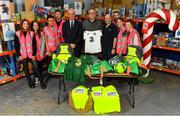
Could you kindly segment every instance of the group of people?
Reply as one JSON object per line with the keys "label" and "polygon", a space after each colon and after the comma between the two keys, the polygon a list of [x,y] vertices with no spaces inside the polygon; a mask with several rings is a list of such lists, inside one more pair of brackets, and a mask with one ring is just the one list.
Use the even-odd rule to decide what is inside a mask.
{"label": "group of people", "polygon": [[31,24],[25,19],[22,20],[20,26],[20,30],[16,31],[14,41],[14,46],[17,54],[23,65],[26,78],[28,80],[28,84],[30,88],[35,88],[35,84],[33,79],[31,79],[29,72],[28,64],[30,61],[33,65],[33,72],[35,76],[39,78],[42,90],[46,88],[46,84],[42,76],[43,69],[41,64],[43,60],[47,60],[51,61],[52,54],[56,52],[57,47],[61,45],[61,43],[65,43],[69,44],[70,48],[72,48],[74,52],[73,55],[77,57],[81,55],[82,51],[85,51],[85,53],[89,53],[97,55],[101,54],[102,60],[108,60],[116,54],[120,54],[125,55],[126,53],[126,49],[128,45],[136,45],[141,46],[141,41],[140,37],[138,33],[134,28],[131,20],[123,20],[123,18],[120,18],[119,12],[115,11],[112,17],[109,13],[104,16],[105,24],[103,25],[102,21],[96,19],[96,9],[89,9],[88,14],[89,18],[81,22],[75,18],[75,13],[74,9],[70,8],[67,13],[68,13],[68,20],[62,20],[62,13],[60,10],[56,10],[54,16],[50,15],[47,18],[47,25],[41,30],[40,25],[37,21],[33,21]]}

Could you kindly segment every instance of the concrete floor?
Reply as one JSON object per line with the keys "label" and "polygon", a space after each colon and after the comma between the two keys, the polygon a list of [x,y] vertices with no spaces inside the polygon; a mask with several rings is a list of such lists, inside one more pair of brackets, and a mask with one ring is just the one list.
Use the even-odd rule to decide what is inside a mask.
{"label": "concrete floor", "polygon": [[[140,84],[135,86],[135,109],[132,108],[129,103],[128,86],[126,83],[122,83],[117,87],[120,93],[121,97],[121,105],[122,111],[119,113],[113,113],[111,114],[136,115],[180,115],[180,76],[170,74],[156,71],[152,71],[150,75],[156,77],[156,82],[152,84]],[[27,82],[25,78],[22,79],[18,79],[16,83],[8,83],[0,86],[0,115],[4,115],[8,114],[10,115],[14,114],[19,115],[72,115],[77,115],[81,114],[75,111],[68,105],[67,100],[61,103],[61,105],[57,105],[58,80],[59,79],[51,79],[46,90],[41,90],[39,85],[36,89],[28,89]],[[67,85],[69,91],[71,88],[76,86],[76,84],[68,82]],[[90,111],[84,115],[90,115],[95,114],[94,111]],[[67,98],[67,92],[62,95],[63,98]],[[117,81],[111,82],[117,86]]]}

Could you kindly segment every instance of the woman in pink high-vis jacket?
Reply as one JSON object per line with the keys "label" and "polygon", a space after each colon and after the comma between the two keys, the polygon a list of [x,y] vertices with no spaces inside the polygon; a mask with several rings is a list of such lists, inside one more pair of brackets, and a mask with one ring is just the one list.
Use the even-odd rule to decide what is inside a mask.
{"label": "woman in pink high-vis jacket", "polygon": [[123,23],[123,19],[121,18],[117,18],[116,23],[116,24],[118,28],[118,32],[119,30],[117,38],[116,51],[117,54],[125,54],[126,52],[125,53],[126,49],[125,51],[126,47],[126,38],[122,38],[124,37],[122,36],[125,30],[124,24]]}
{"label": "woman in pink high-vis jacket", "polygon": [[133,25],[132,20],[127,20],[125,23],[125,27],[128,34],[127,39],[127,46],[131,45],[135,45],[141,47],[142,47],[141,39],[139,34],[136,29],[133,28]]}

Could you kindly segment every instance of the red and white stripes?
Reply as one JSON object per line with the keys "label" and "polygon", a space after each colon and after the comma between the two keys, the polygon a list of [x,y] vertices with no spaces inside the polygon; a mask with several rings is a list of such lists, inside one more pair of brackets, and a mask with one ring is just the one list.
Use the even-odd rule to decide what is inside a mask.
{"label": "red and white stripes", "polygon": [[152,47],[152,37],[154,25],[155,22],[160,19],[164,19],[168,25],[169,29],[172,31],[173,31],[177,30],[179,26],[179,22],[175,14],[175,12],[174,14],[171,10],[165,9],[159,9],[154,11],[153,11],[148,15],[146,20],[143,22],[142,33],[144,34],[143,37],[143,49],[144,63],[149,70],[150,66],[151,53]]}

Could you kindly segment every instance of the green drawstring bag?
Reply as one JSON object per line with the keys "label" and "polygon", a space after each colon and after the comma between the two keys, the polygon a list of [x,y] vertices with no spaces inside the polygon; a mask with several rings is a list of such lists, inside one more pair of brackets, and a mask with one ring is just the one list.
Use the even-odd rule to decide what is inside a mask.
{"label": "green drawstring bag", "polygon": [[48,72],[52,72],[62,74],[60,73],[64,73],[64,71],[66,64],[62,62],[56,58],[52,60],[48,68]]}
{"label": "green drawstring bag", "polygon": [[122,61],[123,59],[122,55],[117,55],[115,56],[108,61],[108,63],[112,66],[116,65],[117,63]]}
{"label": "green drawstring bag", "polygon": [[130,68],[131,68],[130,73],[132,75],[139,75],[140,71],[138,65],[138,63],[136,62],[132,62],[134,63],[129,64]]}
{"label": "green drawstring bag", "polygon": [[100,69],[101,65],[103,68],[103,72],[108,72],[113,71],[112,67],[109,65],[107,61],[104,60],[99,63],[97,64],[94,64],[91,66],[90,67],[87,66],[85,70],[85,74],[87,74],[88,70],[88,68],[90,68],[90,73],[92,76],[97,74],[101,74],[101,67]]}

